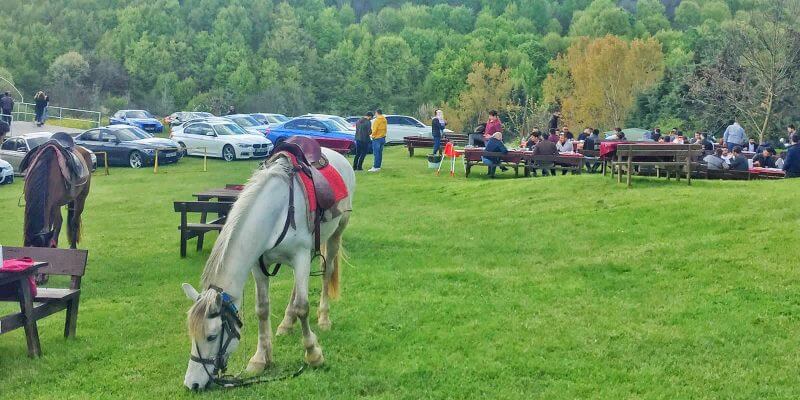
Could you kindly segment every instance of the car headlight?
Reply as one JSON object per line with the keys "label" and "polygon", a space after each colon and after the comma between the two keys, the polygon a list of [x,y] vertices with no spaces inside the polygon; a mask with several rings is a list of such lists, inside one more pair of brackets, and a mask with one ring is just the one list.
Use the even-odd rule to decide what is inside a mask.
{"label": "car headlight", "polygon": [[249,148],[253,146],[249,144],[248,144],[238,144],[238,147],[241,148]]}

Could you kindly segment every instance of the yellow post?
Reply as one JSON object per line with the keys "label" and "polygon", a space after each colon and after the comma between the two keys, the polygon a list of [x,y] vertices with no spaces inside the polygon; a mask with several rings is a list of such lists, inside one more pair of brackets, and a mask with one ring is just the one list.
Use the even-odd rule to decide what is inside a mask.
{"label": "yellow post", "polygon": [[154,168],[154,174],[157,174],[158,172],[158,153],[159,153],[158,149],[155,149],[155,153]]}
{"label": "yellow post", "polygon": [[203,172],[207,172],[207,147],[203,147],[204,151],[203,169]]}
{"label": "yellow post", "polygon": [[109,173],[108,156],[107,152],[98,152],[103,154],[104,162],[105,175],[107,176],[111,173]]}

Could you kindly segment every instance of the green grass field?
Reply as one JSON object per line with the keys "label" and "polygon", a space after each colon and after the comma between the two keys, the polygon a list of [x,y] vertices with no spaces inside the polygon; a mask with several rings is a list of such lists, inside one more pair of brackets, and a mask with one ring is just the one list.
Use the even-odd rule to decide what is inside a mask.
{"label": "green grass field", "polygon": [[[210,245],[200,255],[191,248],[187,259],[178,258],[178,216],[172,210],[172,201],[191,199],[192,192],[246,180],[257,163],[210,161],[210,171],[203,174],[200,159],[183,160],[179,165],[162,167],[158,176],[150,170],[112,169],[111,176],[95,175],[85,217],[82,247],[90,250],[76,340],[62,339],[63,313],[39,322],[44,357],[28,360],[22,330],[0,336],[0,397],[38,399],[314,398],[318,399],[529,398],[558,399],[797,398],[800,388],[800,299],[798,257],[800,181],[693,182],[693,186],[651,178],[636,179],[633,190],[600,175],[488,180],[481,168],[469,179],[433,175],[420,155],[410,160],[403,148],[391,148],[381,174],[360,173],[351,225],[344,235],[350,264],[343,268],[343,297],[331,305],[332,332],[317,332],[326,356],[326,366],[288,381],[195,395],[181,386],[190,350],[184,315],[190,304],[178,286],[184,281],[197,285]],[[0,244],[21,245],[23,209],[17,206],[23,182],[0,188]],[[243,369],[255,348],[256,330],[252,289],[248,289],[244,310],[244,341],[230,362],[233,373]],[[292,336],[276,338],[274,375],[298,367],[303,358],[298,330]],[[273,327],[280,321],[289,293],[291,273],[283,270],[272,285]],[[318,302],[319,278],[314,279],[311,301]]]}

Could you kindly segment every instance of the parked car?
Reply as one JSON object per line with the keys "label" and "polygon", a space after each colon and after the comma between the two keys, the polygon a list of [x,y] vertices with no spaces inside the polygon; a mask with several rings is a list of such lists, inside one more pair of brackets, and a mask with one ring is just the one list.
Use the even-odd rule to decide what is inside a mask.
{"label": "parked car", "polygon": [[[406,136],[413,136],[432,137],[432,129],[430,125],[424,124],[415,118],[409,116],[397,115],[385,115],[387,122],[387,143],[403,143]],[[453,130],[445,129],[444,133],[453,133]]]}
{"label": "parked car", "polygon": [[346,129],[347,132],[351,132],[354,136],[355,132],[355,125],[350,123],[344,118],[339,116],[326,114],[306,114],[300,117],[308,117],[312,118],[330,120],[334,122],[340,126]]}
{"label": "parked car", "polygon": [[254,114],[249,114],[262,124],[267,126],[273,127],[290,120],[290,118],[285,116],[281,114],[261,113],[252,113]]}
{"label": "parked car", "polygon": [[223,118],[211,118],[191,121],[173,129],[171,138],[176,141],[184,153],[190,155],[207,155],[213,157],[219,157],[227,161],[268,156],[273,147],[272,142],[263,135],[250,133],[233,121]]}
{"label": "parked car", "polygon": [[[318,118],[304,117],[298,117],[271,129],[268,138],[277,144],[290,137],[300,135],[315,138],[323,146],[338,148],[355,148],[354,135],[332,120]],[[346,140],[346,144],[341,142]]]}
{"label": "parked car", "polygon": [[[10,163],[13,168],[18,174],[22,173],[19,167],[22,160],[28,152],[49,141],[54,132],[35,132],[13,137],[6,140],[0,147],[0,159],[4,160]],[[91,152],[92,165],[89,167],[94,171],[97,164],[97,159],[95,153]]]}
{"label": "parked car", "polygon": [[350,117],[345,117],[345,119],[355,130],[356,123],[363,117],[353,116],[348,116]]}
{"label": "parked car", "polygon": [[206,112],[186,111],[181,112],[175,112],[164,118],[164,123],[170,126],[175,126],[180,125],[191,120],[202,118],[210,118],[215,116],[210,113]]}
{"label": "parked car", "polygon": [[259,134],[265,136],[268,134],[270,129],[269,125],[263,124],[249,114],[234,114],[223,117],[230,120],[234,122],[243,128],[247,131],[253,134]]}
{"label": "parked car", "polygon": [[14,169],[10,163],[1,159],[0,160],[0,185],[9,184],[13,183],[14,179]]}
{"label": "parked car", "polygon": [[154,164],[157,150],[159,164],[166,164],[178,162],[182,156],[177,143],[171,139],[157,138],[137,127],[126,125],[111,125],[104,127],[92,129],[79,135],[76,139],[76,144],[83,146],[94,152],[105,152],[108,158],[109,165],[126,166],[133,168],[140,168],[144,166]]}
{"label": "parked car", "polygon": [[110,119],[110,125],[128,125],[135,126],[149,133],[159,133],[163,131],[163,124],[150,113],[145,110],[119,110]]}

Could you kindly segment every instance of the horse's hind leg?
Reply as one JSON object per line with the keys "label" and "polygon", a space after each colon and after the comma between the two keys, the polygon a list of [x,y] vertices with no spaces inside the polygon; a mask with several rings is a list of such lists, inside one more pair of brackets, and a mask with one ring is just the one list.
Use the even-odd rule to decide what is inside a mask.
{"label": "horse's hind leg", "polygon": [[50,246],[54,248],[58,248],[58,242],[63,223],[63,218],[62,213],[60,207],[54,206],[53,208],[51,221],[53,221],[52,228],[52,234]]}
{"label": "horse's hind leg", "polygon": [[308,287],[309,282],[311,257],[307,252],[297,255],[294,265],[295,275],[295,293],[294,300],[291,305],[291,313],[300,320],[303,336],[302,342],[305,349],[305,359],[308,364],[313,367],[317,367],[323,364],[324,358],[321,348],[314,333],[312,332],[309,321],[309,314]]}
{"label": "horse's hind leg", "polygon": [[329,315],[329,298],[337,298],[339,289],[339,264],[340,250],[343,232],[348,222],[348,217],[346,214],[340,221],[339,225],[334,233],[323,246],[322,251],[324,258],[325,265],[324,270],[322,291],[318,310],[317,311],[319,328],[324,331],[330,330],[332,325]]}
{"label": "horse's hind leg", "polygon": [[250,360],[247,367],[247,372],[251,374],[258,374],[264,371],[272,362],[272,335],[270,321],[269,282],[269,277],[262,274],[258,268],[253,268],[253,274],[256,285],[256,312],[259,322],[258,346],[255,354]]}
{"label": "horse's hind leg", "polygon": [[80,193],[76,199],[68,204],[68,220],[67,218],[68,229],[67,233],[71,249],[76,249],[80,240],[81,226],[82,222],[81,218],[85,205],[86,198],[88,197],[89,187],[88,183],[84,190]]}
{"label": "horse's hind leg", "polygon": [[[292,312],[292,306],[295,301],[296,293],[296,287],[293,287],[289,302],[286,308],[284,316],[276,331],[276,335],[280,336],[288,334],[292,331],[297,318]],[[295,274],[297,273],[295,270]]]}

